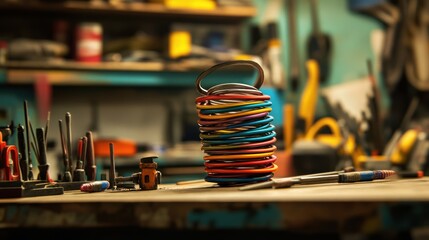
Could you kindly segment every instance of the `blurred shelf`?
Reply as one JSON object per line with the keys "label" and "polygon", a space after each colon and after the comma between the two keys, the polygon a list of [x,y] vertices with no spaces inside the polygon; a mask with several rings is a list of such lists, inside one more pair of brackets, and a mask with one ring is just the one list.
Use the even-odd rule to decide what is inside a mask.
{"label": "blurred shelf", "polygon": [[219,6],[215,9],[207,9],[169,8],[160,3],[145,3],[139,2],[131,3],[111,4],[102,2],[92,3],[88,1],[2,1],[0,4],[0,10],[15,11],[29,11],[49,12],[80,13],[87,12],[105,14],[103,13],[114,14],[138,14],[146,16],[193,18],[214,18],[222,20],[240,20],[255,16],[256,14],[256,9],[252,6]]}
{"label": "blurred shelf", "polygon": [[[158,62],[136,63],[113,63],[109,62],[95,63],[59,62],[18,62],[8,61],[7,63],[0,65],[0,83],[13,85],[22,84],[33,84],[42,77],[48,80],[51,85],[97,85],[138,86],[166,86],[171,87],[184,86],[194,86],[196,79],[201,72],[214,64],[202,63],[200,65],[185,63],[173,63],[169,64]],[[248,68],[240,68],[233,71],[222,71],[216,74],[216,79],[209,82],[212,84],[220,83],[226,79],[233,79],[238,82],[243,83],[253,81],[255,73]]]}

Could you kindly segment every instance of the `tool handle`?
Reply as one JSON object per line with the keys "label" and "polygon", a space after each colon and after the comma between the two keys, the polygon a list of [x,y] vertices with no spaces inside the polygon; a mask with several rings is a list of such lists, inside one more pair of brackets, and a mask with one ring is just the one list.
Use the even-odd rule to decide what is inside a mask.
{"label": "tool handle", "polygon": [[47,159],[46,150],[47,152],[46,146],[44,130],[43,128],[37,128],[36,131],[37,142],[39,150],[39,156],[38,161],[39,159],[39,165],[46,165],[47,163]]}
{"label": "tool handle", "polygon": [[87,131],[86,133],[87,141],[86,161],[85,163],[84,161],[85,166],[85,170],[87,177],[88,181],[95,181],[96,177],[96,172],[95,157],[94,146],[93,135],[91,131]]}
{"label": "tool handle", "polygon": [[20,156],[20,160],[19,163],[21,170],[21,174],[22,178],[24,181],[28,180],[28,165],[25,145],[24,128],[23,126],[19,124],[18,127],[18,136],[17,134],[18,140],[18,148]]}
{"label": "tool handle", "polygon": [[42,180],[49,180],[49,176],[48,171],[49,166],[47,163],[47,156],[46,151],[47,153],[45,138],[45,133],[43,128],[37,128],[36,130],[36,134],[37,142],[39,150],[39,155],[38,160],[39,166],[38,164],[39,172],[39,179]]}

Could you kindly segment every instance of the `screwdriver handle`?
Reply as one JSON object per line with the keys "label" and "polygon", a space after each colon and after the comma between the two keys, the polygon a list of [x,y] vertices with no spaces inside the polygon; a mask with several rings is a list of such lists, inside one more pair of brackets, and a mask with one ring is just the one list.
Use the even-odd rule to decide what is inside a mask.
{"label": "screwdriver handle", "polygon": [[37,142],[39,150],[39,159],[38,157],[39,163],[38,167],[39,169],[39,179],[42,180],[47,180],[49,179],[48,170],[49,166],[47,162],[47,153],[45,137],[44,129],[42,128],[37,128],[36,131]]}

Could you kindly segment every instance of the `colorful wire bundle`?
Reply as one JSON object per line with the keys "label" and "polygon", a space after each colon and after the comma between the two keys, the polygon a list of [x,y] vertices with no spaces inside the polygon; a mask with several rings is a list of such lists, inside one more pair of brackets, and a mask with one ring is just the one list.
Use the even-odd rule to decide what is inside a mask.
{"label": "colorful wire bundle", "polygon": [[[264,95],[259,89],[264,79],[262,68],[254,61],[230,61],[213,66],[198,76],[196,83],[197,89],[202,96],[196,98],[196,106],[199,118],[198,122],[202,144],[201,148],[204,152],[205,168],[207,175],[205,180],[209,182],[215,182],[221,185],[233,185],[259,182],[271,179],[277,169],[275,151],[276,134],[272,123],[273,117],[269,115],[271,108],[270,96]],[[251,66],[258,70],[260,76],[254,86],[238,83],[227,83],[215,85],[207,90],[201,87],[201,80],[215,70],[229,66],[244,65]]]}

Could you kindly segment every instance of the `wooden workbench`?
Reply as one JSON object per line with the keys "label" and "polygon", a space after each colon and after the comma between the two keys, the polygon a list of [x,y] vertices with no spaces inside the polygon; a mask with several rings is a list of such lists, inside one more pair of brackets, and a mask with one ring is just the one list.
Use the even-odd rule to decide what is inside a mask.
{"label": "wooden workbench", "polygon": [[[308,234],[361,234],[398,233],[417,234],[429,230],[429,176],[418,179],[400,179],[338,184],[297,185],[290,188],[278,189],[264,189],[243,191],[236,187],[219,187],[211,183],[187,184],[188,185],[161,184],[158,190],[144,191],[117,191],[107,190],[103,192],[87,193],[76,190],[68,191],[61,195],[8,199],[0,199],[0,238],[5,234],[36,234],[48,229],[50,233],[62,234],[65,228],[68,235],[86,231],[104,239],[111,237],[117,239],[121,234],[126,235],[133,233],[139,234],[143,228],[148,233],[162,234],[184,232],[195,234],[202,233],[205,238],[226,232],[232,231],[243,236],[255,236],[259,233],[266,237],[268,233]],[[70,231],[70,229],[79,229],[79,231]],[[207,230],[213,234],[207,236]]]}

